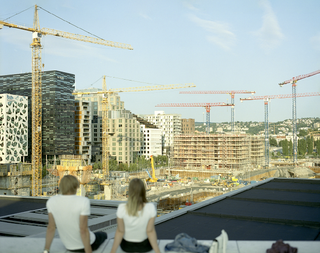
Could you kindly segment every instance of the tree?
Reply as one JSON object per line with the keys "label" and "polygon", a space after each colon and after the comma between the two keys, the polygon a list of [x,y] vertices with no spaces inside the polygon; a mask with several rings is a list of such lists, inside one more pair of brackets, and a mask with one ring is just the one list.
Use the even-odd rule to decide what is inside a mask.
{"label": "tree", "polygon": [[313,136],[309,137],[311,136],[308,136],[306,141],[307,151],[308,155],[311,155],[313,152],[313,147],[314,149],[313,144]]}
{"label": "tree", "polygon": [[100,162],[95,162],[93,166],[93,170],[96,171],[94,170],[98,170],[102,169],[102,163]]}
{"label": "tree", "polygon": [[129,167],[129,171],[137,171],[138,169],[138,165],[135,163],[131,163]]}
{"label": "tree", "polygon": [[129,169],[128,164],[126,163],[120,163],[118,167],[119,169],[119,171],[128,171]]}
{"label": "tree", "polygon": [[298,153],[299,155],[303,155],[303,157],[306,153],[306,148],[307,150],[306,145],[306,140],[304,139],[299,139],[298,142]]}
{"label": "tree", "polygon": [[282,153],[284,156],[288,156],[288,142],[285,138],[285,140],[280,141],[280,143],[279,143],[282,148]]}
{"label": "tree", "polygon": [[293,156],[293,144],[291,139],[288,143],[288,152],[289,156]]}
{"label": "tree", "polygon": [[118,169],[118,163],[116,159],[115,158],[111,158],[110,160],[109,158],[109,171],[117,171]]}
{"label": "tree", "polygon": [[319,157],[320,153],[320,140],[316,140],[318,141],[315,141],[316,151],[317,149],[317,154]]}
{"label": "tree", "polygon": [[308,131],[306,130],[301,129],[300,131],[299,129],[299,134],[298,135],[299,137],[303,137],[308,135]]}
{"label": "tree", "polygon": [[45,164],[42,168],[42,178],[43,178],[48,174],[47,169]]}
{"label": "tree", "polygon": [[277,142],[275,138],[270,137],[269,141],[270,145],[270,146],[274,146],[274,147],[278,146]]}

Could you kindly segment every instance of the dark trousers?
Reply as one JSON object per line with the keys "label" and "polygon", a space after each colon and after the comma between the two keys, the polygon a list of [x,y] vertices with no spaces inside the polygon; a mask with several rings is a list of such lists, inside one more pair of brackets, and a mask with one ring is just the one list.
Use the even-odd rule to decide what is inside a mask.
{"label": "dark trousers", "polygon": [[127,241],[124,239],[123,238],[120,245],[123,251],[128,252],[148,252],[152,250],[152,247],[148,239],[148,238],[141,242],[133,242]]}
{"label": "dark trousers", "polygon": [[[107,238],[107,234],[104,232],[96,232],[94,233],[96,237],[95,241],[91,244],[92,251],[97,250],[101,245]],[[67,251],[74,252],[81,252],[81,253],[85,252],[84,248],[80,249],[74,250],[69,250]]]}

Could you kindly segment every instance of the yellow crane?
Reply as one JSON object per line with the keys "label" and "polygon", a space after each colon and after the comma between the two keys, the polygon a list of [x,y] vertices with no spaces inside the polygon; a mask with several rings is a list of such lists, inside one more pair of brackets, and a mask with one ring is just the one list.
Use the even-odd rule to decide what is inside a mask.
{"label": "yellow crane", "polygon": [[150,156],[152,171],[152,178],[148,178],[147,181],[150,182],[157,182],[158,180],[155,175],[154,163],[154,159],[152,155]]}
{"label": "yellow crane", "polygon": [[35,8],[33,24],[33,28],[27,27],[6,22],[0,20],[0,30],[4,26],[28,31],[33,33],[32,37],[33,37],[31,45],[32,51],[32,196],[38,196],[42,194],[42,90],[41,92],[42,82],[41,78],[42,68],[41,51],[42,47],[41,42],[41,37],[44,35],[50,35],[75,40],[119,48],[132,50],[131,45],[127,44],[110,41],[105,40],[61,31],[47,28],[40,29],[38,14],[38,6],[35,4]]}
{"label": "yellow crane", "polygon": [[197,86],[192,83],[180,84],[160,85],[135,87],[111,89],[107,90],[106,85],[106,80],[104,75],[103,77],[103,82],[102,87],[103,87],[102,91],[74,92],[73,95],[78,96],[94,94],[100,94],[103,96],[102,103],[102,168],[103,174],[107,184],[109,183],[109,156],[108,152],[109,144],[108,121],[108,112],[109,108],[108,95],[110,94],[124,92],[138,92],[147,91],[162,90],[175,89],[195,87]]}

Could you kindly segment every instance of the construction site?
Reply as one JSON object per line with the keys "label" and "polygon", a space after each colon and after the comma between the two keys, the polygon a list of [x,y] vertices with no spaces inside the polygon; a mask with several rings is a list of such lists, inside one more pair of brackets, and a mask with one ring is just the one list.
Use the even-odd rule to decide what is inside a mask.
{"label": "construction site", "polygon": [[[134,158],[139,152],[147,157],[152,157],[147,141],[154,137],[147,130],[145,137],[141,131],[143,121],[123,107],[123,103],[117,93],[167,90],[196,87],[193,83],[107,89],[106,76],[103,76],[102,89],[79,91],[75,90],[75,75],[59,71],[44,71],[41,56],[42,45],[41,41],[42,35],[50,35],[73,40],[130,50],[134,48],[129,44],[120,43],[40,27],[38,16],[38,8],[36,4],[34,14],[34,24],[33,28],[18,25],[0,20],[1,26],[32,32],[32,72],[28,73],[2,76],[0,82],[1,93],[7,93],[1,103],[1,137],[0,194],[27,196],[51,196],[59,193],[59,180],[65,175],[70,174],[76,176],[80,182],[79,195],[98,200],[127,200],[129,181],[137,176],[145,182],[148,200],[158,203],[159,214],[173,211],[225,193],[270,177],[301,177],[312,178],[317,177],[319,162],[297,162],[296,98],[298,96],[293,89],[293,144],[293,162],[270,163],[269,152],[268,106],[265,113],[265,134],[253,135],[235,132],[234,123],[234,94],[252,94],[256,91],[206,91],[180,92],[186,94],[231,94],[231,102],[203,103],[161,104],[158,107],[201,107],[206,109],[206,133],[185,135],[181,135],[181,119],[176,118],[161,122],[164,127],[158,142],[162,144],[166,134],[177,133],[169,137],[174,144],[170,147],[157,147],[171,151],[165,154],[170,158],[169,166],[156,168],[151,158],[149,169],[129,171],[109,171],[109,160],[114,157],[118,164],[134,164]],[[216,106],[231,106],[231,132],[222,134],[210,134],[210,108]],[[297,81],[320,73],[317,71],[285,81],[280,86],[291,82],[294,88]],[[93,155],[103,164],[101,169],[93,171],[91,159]],[[64,96],[50,95],[52,86]],[[28,157],[31,163],[24,163],[24,157]],[[175,124],[179,125],[174,129],[168,129]],[[43,161],[48,155],[50,160]],[[27,83],[29,89],[23,89]],[[319,96],[319,93],[307,96]],[[261,99],[253,97],[247,100]],[[148,128],[150,122],[143,127]]]}
{"label": "construction site", "polygon": [[176,137],[174,143],[174,153],[173,157],[175,164],[182,167],[214,169],[228,169],[237,170],[250,167],[253,168],[253,166],[258,168],[264,165],[264,140],[262,136],[253,136],[242,134],[212,134],[210,135],[184,135],[186,136],[181,135]]}

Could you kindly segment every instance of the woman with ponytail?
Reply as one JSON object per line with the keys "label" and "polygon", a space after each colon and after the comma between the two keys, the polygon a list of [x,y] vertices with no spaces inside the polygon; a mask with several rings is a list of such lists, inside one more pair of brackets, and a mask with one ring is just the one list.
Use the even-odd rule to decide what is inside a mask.
{"label": "woman with ponytail", "polygon": [[117,228],[111,253],[115,253],[119,245],[120,245],[123,251],[128,252],[147,252],[153,249],[156,253],[160,253],[160,251],[157,242],[157,237],[154,225],[156,214],[155,206],[151,203],[147,203],[145,187],[141,179],[135,178],[130,181],[128,199],[127,203],[121,204],[118,206],[117,213]]}

